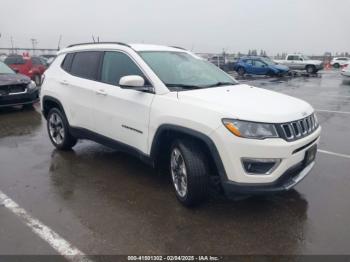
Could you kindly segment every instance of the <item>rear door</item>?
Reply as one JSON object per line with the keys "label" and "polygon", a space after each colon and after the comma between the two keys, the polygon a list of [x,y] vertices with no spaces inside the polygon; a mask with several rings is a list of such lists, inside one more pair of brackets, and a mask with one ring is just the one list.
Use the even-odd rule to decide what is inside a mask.
{"label": "rear door", "polygon": [[94,121],[98,129],[98,133],[115,140],[136,148],[145,153],[148,148],[148,134],[150,107],[155,94],[129,89],[124,89],[119,86],[119,81],[121,77],[128,75],[137,75],[142,76],[145,80],[145,85],[151,85],[144,73],[132,58],[126,53],[119,51],[107,51],[104,55],[101,72],[101,85],[95,96]]}
{"label": "rear door", "polygon": [[96,125],[93,121],[93,112],[96,94],[96,90],[98,90],[100,83],[98,83],[100,63],[102,58],[103,52],[95,51],[84,51],[68,54],[67,54],[63,62],[62,67],[66,72],[61,78],[60,85],[62,89],[59,93],[64,93],[65,97],[62,101],[68,101],[68,105],[67,105],[69,117],[70,125],[76,127],[87,129],[93,131],[97,131]]}

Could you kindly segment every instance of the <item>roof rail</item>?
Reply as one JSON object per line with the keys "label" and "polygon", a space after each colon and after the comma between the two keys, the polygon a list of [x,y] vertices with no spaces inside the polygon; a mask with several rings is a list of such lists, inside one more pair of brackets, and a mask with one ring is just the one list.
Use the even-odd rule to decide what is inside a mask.
{"label": "roof rail", "polygon": [[126,46],[131,48],[131,46],[125,43],[119,42],[88,42],[84,43],[80,43],[74,44],[67,46],[67,48],[78,46],[85,45],[102,44],[116,44]]}
{"label": "roof rail", "polygon": [[174,46],[168,46],[170,47],[179,49],[183,50],[187,50],[186,51],[188,50],[182,47]]}

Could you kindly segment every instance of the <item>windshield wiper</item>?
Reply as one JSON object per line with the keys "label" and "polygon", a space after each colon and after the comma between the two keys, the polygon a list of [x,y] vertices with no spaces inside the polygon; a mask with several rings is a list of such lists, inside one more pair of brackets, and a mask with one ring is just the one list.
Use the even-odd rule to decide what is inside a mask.
{"label": "windshield wiper", "polygon": [[164,84],[168,87],[178,87],[186,89],[197,89],[206,88],[203,86],[190,85],[184,84],[176,84],[170,83],[166,83]]}
{"label": "windshield wiper", "polygon": [[216,82],[216,83],[209,85],[205,86],[207,87],[211,87],[224,86],[231,85],[235,85],[238,83],[230,82]]}

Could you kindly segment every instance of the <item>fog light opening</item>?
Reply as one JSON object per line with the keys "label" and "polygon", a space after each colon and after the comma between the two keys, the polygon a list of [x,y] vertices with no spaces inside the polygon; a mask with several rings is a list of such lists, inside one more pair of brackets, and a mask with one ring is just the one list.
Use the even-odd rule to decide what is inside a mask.
{"label": "fog light opening", "polygon": [[243,167],[246,172],[246,173],[254,175],[268,175],[272,173],[279,165],[281,161],[281,159],[267,159],[247,158],[242,158],[242,163]]}

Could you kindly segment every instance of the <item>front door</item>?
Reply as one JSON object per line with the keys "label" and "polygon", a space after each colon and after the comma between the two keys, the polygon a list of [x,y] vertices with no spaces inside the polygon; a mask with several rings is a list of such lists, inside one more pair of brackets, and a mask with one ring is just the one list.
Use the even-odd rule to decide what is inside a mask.
{"label": "front door", "polygon": [[107,51],[104,55],[101,72],[101,83],[95,97],[94,121],[99,134],[131,146],[145,153],[148,149],[148,135],[150,108],[155,95],[152,93],[143,92],[131,89],[124,89],[119,86],[119,81],[121,77],[128,75],[137,75],[142,76],[145,80],[145,84],[150,85],[145,76],[133,59],[123,52],[113,51]]}

